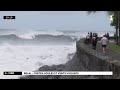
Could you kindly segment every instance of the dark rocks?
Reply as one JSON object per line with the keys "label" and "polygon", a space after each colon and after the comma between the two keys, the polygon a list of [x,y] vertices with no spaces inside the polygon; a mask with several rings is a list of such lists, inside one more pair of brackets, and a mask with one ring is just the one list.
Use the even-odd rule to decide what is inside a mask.
{"label": "dark rocks", "polygon": [[65,65],[59,64],[61,65],[55,65],[49,66],[45,65],[45,66],[39,68],[38,71],[59,71],[63,70],[64,67],[65,69]]}
{"label": "dark rocks", "polygon": [[[115,58],[111,58],[113,52],[108,51],[112,54],[109,55],[108,53],[108,56],[101,54],[101,52],[97,51],[98,49],[95,51],[90,47],[84,44],[84,39],[80,39],[82,40],[78,41],[76,47],[77,47],[77,51],[72,59],[67,62],[67,63],[59,65],[55,65],[49,66],[46,65],[38,69],[38,71],[113,71],[114,75],[110,76],[111,75],[100,76],[96,76],[92,75],[94,76],[87,75],[85,76],[81,75],[83,76],[77,75],[63,75],[59,76],[55,75],[51,76],[53,75],[36,76],[29,76],[19,78],[21,79],[120,79],[120,62],[119,60],[115,60]],[[72,55],[73,54],[69,54],[68,57]],[[100,47],[96,47],[99,48],[100,51]]]}
{"label": "dark rocks", "polygon": [[[59,75],[34,75],[30,76],[20,77],[20,79],[57,79],[61,76]],[[62,71],[65,67],[66,66],[61,64],[59,65],[55,65],[49,66],[45,65],[45,66],[39,68],[37,71]]]}
{"label": "dark rocks", "polygon": [[[70,59],[66,64],[55,65],[49,66],[45,65],[45,66],[39,68],[37,71],[86,71],[86,69],[81,63],[79,59],[78,60],[76,53],[71,61]],[[90,78],[95,79],[97,79],[97,77],[91,76],[84,76],[70,75],[43,75],[45,76],[41,75],[32,75],[34,76],[30,76],[20,77],[20,79],[92,79]]]}

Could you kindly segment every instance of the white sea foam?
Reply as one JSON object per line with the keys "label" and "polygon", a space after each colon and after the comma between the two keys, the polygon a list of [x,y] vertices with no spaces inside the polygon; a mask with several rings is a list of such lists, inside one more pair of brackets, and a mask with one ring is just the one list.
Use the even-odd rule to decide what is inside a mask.
{"label": "white sea foam", "polygon": [[64,35],[64,33],[59,31],[41,31],[35,30],[37,31],[33,30],[29,30],[31,31],[27,31],[24,33],[25,32],[21,33],[21,30],[19,34],[19,32],[16,33],[18,37],[28,39],[32,39],[36,36],[34,35],[40,35],[38,34],[43,35],[54,35],[52,36]]}
{"label": "white sea foam", "polygon": [[[50,65],[57,64],[55,65],[66,63],[68,60],[67,56],[69,52],[70,53],[75,53],[76,49],[76,47],[75,43],[72,45],[64,45],[54,46],[50,45],[42,46],[29,46],[31,45],[25,46],[13,46],[7,43],[7,42],[3,44],[5,45],[0,46],[0,79],[8,79],[17,78],[20,76],[5,76],[3,75],[3,71],[31,71],[36,70],[40,67],[44,65]],[[18,37],[27,39],[31,39],[35,36],[34,35],[42,34],[55,35],[55,36],[60,35],[67,35],[74,39],[75,37],[73,36],[76,36],[78,40],[81,38],[86,36],[88,32],[79,32],[65,33],[61,31],[41,31],[29,30],[9,31],[8,29],[8,32],[1,32],[0,35],[3,35],[16,34]],[[101,36],[105,34],[107,32],[98,32],[98,36]],[[110,32],[110,36],[113,36],[114,33],[112,32]]]}
{"label": "white sea foam", "polygon": [[8,79],[17,78],[20,76],[5,76],[3,75],[3,71],[31,71],[36,70],[40,67],[44,65],[53,65],[53,64],[57,65],[66,63],[68,61],[67,56],[68,53],[74,53],[75,51],[75,43],[74,45],[68,46],[9,46],[11,45],[1,46],[0,49],[0,79]]}

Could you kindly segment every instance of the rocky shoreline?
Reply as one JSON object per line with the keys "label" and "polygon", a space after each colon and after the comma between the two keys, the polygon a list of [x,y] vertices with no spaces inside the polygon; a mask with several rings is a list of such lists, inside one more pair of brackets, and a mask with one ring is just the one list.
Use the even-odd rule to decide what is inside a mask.
{"label": "rocky shoreline", "polygon": [[[67,62],[68,63],[57,65],[48,66],[46,65],[44,66],[39,68],[37,71],[86,71],[86,70],[82,65],[80,62],[80,60],[78,59],[76,54],[75,54],[72,59]],[[33,75],[29,76],[25,76],[23,78],[23,76],[19,78],[21,79],[97,79],[97,77],[91,76],[84,76],[70,75],[66,75],[68,76],[62,75],[63,76],[59,75],[43,75],[45,76],[41,75]]]}
{"label": "rocky shoreline", "polygon": [[[49,66],[45,65],[45,66],[38,68],[40,69],[36,71],[62,71],[65,67],[66,66],[62,64],[60,65],[55,65]],[[42,76],[38,75],[32,75],[30,76],[20,77],[20,79],[57,79],[61,76],[55,75],[57,76],[49,75],[40,75]]]}
{"label": "rocky shoreline", "polygon": [[[119,78],[119,71],[115,71],[118,70],[119,70],[119,64],[118,66],[119,62],[120,61],[115,61],[118,62],[117,67],[116,65],[111,58],[112,57],[108,58],[111,60],[108,60],[107,57],[110,56],[114,57],[118,56],[118,58],[116,58],[116,60],[119,59],[119,56],[120,55],[113,55],[113,53],[109,48],[108,51],[107,56],[106,56],[102,54],[102,50],[100,45],[97,46],[97,50],[96,51],[92,50],[93,49],[89,46],[87,46],[83,43],[84,41],[84,39],[81,39],[81,40],[77,42],[76,46],[77,50],[76,48],[76,52],[72,57],[72,58],[69,58],[71,55],[68,55],[68,57],[66,57],[70,59],[67,63],[58,65],[46,66],[41,67],[36,71],[92,71],[90,70],[95,71],[93,70],[98,71],[108,71],[112,69],[113,69],[113,70],[116,74],[115,75],[110,77],[111,76],[97,76],[83,75],[85,76],[79,75],[60,75],[62,76],[54,75],[55,76],[51,75],[46,75],[42,76],[39,75],[35,76],[37,75],[30,76],[20,77],[20,79],[101,79],[105,78],[103,79],[114,78]],[[117,69],[114,69],[115,67]],[[112,63],[113,61],[113,65]],[[112,64],[112,68],[111,66]]]}

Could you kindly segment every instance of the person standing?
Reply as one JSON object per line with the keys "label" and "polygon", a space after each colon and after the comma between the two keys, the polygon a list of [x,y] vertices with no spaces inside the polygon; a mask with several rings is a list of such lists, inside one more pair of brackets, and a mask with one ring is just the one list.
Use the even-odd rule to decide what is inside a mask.
{"label": "person standing", "polygon": [[92,41],[92,47],[95,51],[96,50],[97,40],[96,36],[97,35],[93,34]]}
{"label": "person standing", "polygon": [[101,42],[103,53],[106,53],[106,47],[108,43],[108,40],[105,35],[104,35],[102,39],[101,38]]}
{"label": "person standing", "polygon": [[90,35],[88,31],[88,35],[86,37],[87,42],[89,45],[90,41]]}
{"label": "person standing", "polygon": [[98,35],[99,34],[95,33],[96,40],[98,41]]}
{"label": "person standing", "polygon": [[92,32],[90,32],[90,44],[92,41]]}
{"label": "person standing", "polygon": [[109,33],[107,33],[107,38],[109,41]]}

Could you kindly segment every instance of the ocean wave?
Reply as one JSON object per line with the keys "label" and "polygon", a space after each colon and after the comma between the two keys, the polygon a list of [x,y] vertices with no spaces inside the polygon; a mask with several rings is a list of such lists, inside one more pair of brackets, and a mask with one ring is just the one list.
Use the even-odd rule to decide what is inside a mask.
{"label": "ocean wave", "polygon": [[33,35],[35,36],[31,38],[33,39],[27,39],[29,38],[25,39],[27,38],[22,38],[14,34],[9,34],[11,35],[1,35],[0,38],[0,44],[6,43],[6,42],[10,44],[17,45],[21,44],[24,45],[28,44],[27,45],[29,44],[30,45],[37,44],[42,44],[40,45],[45,44],[69,44],[75,42],[77,40],[76,37],[74,37],[63,35],[59,35],[55,36],[53,35],[43,34]]}
{"label": "ocean wave", "polygon": [[[73,42],[77,41],[81,38],[87,37],[85,36],[89,33],[85,31],[84,32],[80,31],[82,32],[78,31],[48,31],[44,30],[46,31],[42,30],[25,30],[9,31],[9,29],[7,33],[7,31],[3,32],[5,33],[1,32],[0,37],[0,44],[3,43],[7,42],[11,44],[24,44],[22,45],[29,44],[29,45],[36,44],[69,44]],[[102,32],[97,31],[99,32],[94,32],[99,34],[97,35],[101,37],[107,32],[103,31],[105,32],[102,31]],[[109,32],[110,36],[113,36],[114,34],[114,32]]]}

